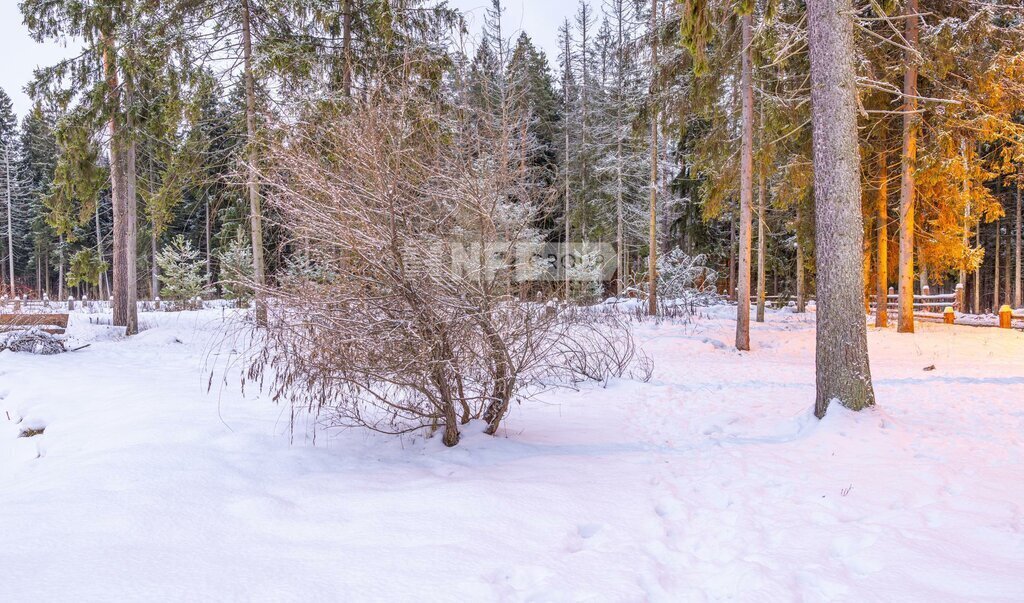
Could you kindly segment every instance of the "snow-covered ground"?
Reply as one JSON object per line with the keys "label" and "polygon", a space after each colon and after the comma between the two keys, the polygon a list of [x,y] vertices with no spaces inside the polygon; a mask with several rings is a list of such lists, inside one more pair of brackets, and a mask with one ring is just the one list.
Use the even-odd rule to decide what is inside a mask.
{"label": "snow-covered ground", "polygon": [[[245,398],[233,383],[206,393],[208,374],[230,361],[230,348],[210,354],[224,327],[221,311],[143,315],[150,329],[126,341],[110,338],[84,314],[73,317],[71,334],[93,342],[88,349],[53,357],[0,354],[0,601],[178,600],[439,601],[793,601],[1024,601],[1024,333],[996,329],[921,323],[915,336],[871,329],[869,339],[879,409],[857,414],[834,407],[821,423],[813,418],[813,317],[772,312],[766,325],[753,325],[753,353],[733,351],[731,309],[721,307],[691,325],[643,325],[636,332],[657,365],[650,384],[625,381],[557,393],[516,408],[498,439],[470,429],[458,447],[446,450],[437,439],[393,438],[353,430],[319,434],[315,447],[302,433],[290,442],[287,410],[249,390]],[[40,436],[17,437],[24,428],[46,429]]]}

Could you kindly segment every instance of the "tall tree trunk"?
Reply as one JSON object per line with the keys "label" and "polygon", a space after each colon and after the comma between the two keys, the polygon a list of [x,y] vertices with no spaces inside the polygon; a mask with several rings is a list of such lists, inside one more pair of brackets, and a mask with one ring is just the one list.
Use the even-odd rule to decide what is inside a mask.
{"label": "tall tree trunk", "polygon": [[[980,265],[974,270],[973,310],[975,314],[981,314],[981,276]],[[979,221],[976,232],[976,246],[980,248],[981,246],[981,233],[980,235],[981,225]]]}
{"label": "tall tree trunk", "polygon": [[873,238],[871,235],[873,227],[873,214],[866,217],[862,217],[862,224],[863,230],[861,239],[863,244],[862,255],[862,281],[864,284],[864,289],[861,293],[862,304],[864,314],[870,314],[870,289],[872,262],[872,252],[871,245]]}
{"label": "tall tree trunk", "polygon": [[352,80],[352,20],[353,16],[352,5],[352,0],[341,0],[342,6],[342,51],[343,55],[342,74],[342,91],[345,97],[351,96]]}
{"label": "tall tree trunk", "polygon": [[799,235],[802,223],[802,212],[799,204],[797,204],[796,215],[796,230],[797,234],[796,239],[796,313],[804,313],[806,310],[806,296],[804,266],[803,249],[799,242]]}
{"label": "tall tree trunk", "polygon": [[766,252],[765,197],[765,183],[763,167],[759,171],[758,202],[758,254],[757,277],[757,296],[756,321],[763,323],[765,319],[766,291],[766,276],[765,272],[766,260]]}
{"label": "tall tree trunk", "polygon": [[209,192],[207,191],[205,195],[204,209],[205,207],[204,222],[205,250],[206,280],[209,287],[213,287],[212,264],[211,235],[210,206]]}
{"label": "tall tree trunk", "polygon": [[916,133],[917,89],[917,52],[919,32],[918,0],[907,0],[905,19],[905,36],[908,47],[905,53],[903,120],[903,152],[900,199],[899,297],[898,320],[898,332],[914,333],[913,310],[913,301],[915,202],[915,178],[917,147]]}
{"label": "tall tree trunk", "polygon": [[58,299],[65,300],[64,281],[64,238],[62,234],[59,238],[58,261]]}
{"label": "tall tree trunk", "polygon": [[[588,108],[589,104],[588,94],[590,86],[588,68],[589,64],[588,53],[588,19],[585,15],[589,5],[583,2],[580,7],[584,17],[579,21],[580,31],[580,55],[581,79],[579,88],[580,116],[579,141],[581,152],[585,153],[588,146],[588,141],[590,121]],[[588,224],[590,216],[589,208],[588,179],[588,162],[584,160],[579,163],[579,168],[581,217],[580,232],[582,242],[586,242],[588,238]],[[500,37],[500,28],[497,33]]]}
{"label": "tall tree trunk", "polygon": [[257,147],[256,126],[255,86],[253,68],[251,28],[250,0],[241,0],[242,14],[242,37],[245,83],[246,101],[247,157],[247,188],[250,205],[250,222],[253,259],[254,279],[256,285],[255,298],[257,324],[266,325],[267,311],[261,290],[266,283],[265,273],[262,216],[260,193],[257,175],[258,151]]}
{"label": "tall tree trunk", "polygon": [[[966,305],[967,267],[966,253],[969,245],[971,205],[969,192],[970,188],[970,180],[968,176],[968,164],[966,154],[966,140],[961,140],[961,158],[964,170],[964,174],[962,186],[964,195],[967,200],[965,204],[964,211],[962,245],[964,252],[964,257],[961,262],[959,277],[959,283],[963,285],[964,306]],[[967,308],[961,308],[960,311],[965,312]]]}
{"label": "tall tree trunk", "polygon": [[[94,219],[95,223],[96,239],[97,239],[96,246],[98,261],[102,264],[104,260],[101,225],[100,218],[100,203],[97,199]],[[106,278],[106,270],[99,275],[98,282],[99,296],[101,300],[109,297],[109,290],[105,290]]]}
{"label": "tall tree trunk", "polygon": [[10,283],[10,289],[12,297],[15,295],[15,280],[13,234],[13,212],[11,180],[10,159],[10,149],[6,145],[4,149],[6,180],[7,233],[8,253],[8,267]]}
{"label": "tall tree trunk", "polygon": [[728,266],[728,284],[727,299],[734,302],[736,293],[736,232],[735,223],[730,218],[729,226],[730,232]]}
{"label": "tall tree trunk", "polygon": [[811,101],[813,132],[814,187],[816,215],[817,281],[816,378],[817,388],[815,413],[819,418],[824,416],[831,401],[835,400],[850,409],[858,410],[875,404],[871,382],[862,296],[864,289],[861,261],[863,241],[857,122],[853,8],[850,0],[808,0],[808,35],[811,66]]}
{"label": "tall tree trunk", "polygon": [[887,327],[888,321],[887,307],[888,303],[888,184],[888,157],[884,148],[878,153],[879,171],[879,185],[876,200],[876,308],[875,327]]}
{"label": "tall tree trunk", "polygon": [[624,18],[622,1],[613,4],[616,19],[617,35],[616,58],[616,95],[617,93],[615,116],[616,128],[616,269],[615,293],[617,297],[621,296],[625,269],[624,255],[625,251],[624,242],[623,191],[624,186],[623,175],[623,124],[622,107],[623,101],[625,61],[624,36]]}
{"label": "tall tree trunk", "polygon": [[[563,84],[563,103],[566,111],[564,131],[565,153],[564,204],[564,233],[565,247],[563,251],[563,260],[564,294],[566,302],[571,298],[570,276],[567,262],[569,258],[571,229],[570,209],[571,193],[569,170],[570,162],[570,129],[568,122],[570,109],[569,86]],[[565,23],[564,63],[563,68],[567,78],[572,68],[570,31],[568,19]]]}
{"label": "tall tree trunk", "polygon": [[[110,35],[104,37],[104,67],[109,105],[114,113],[110,119],[110,167],[114,222],[113,269],[113,325],[125,327],[127,336],[138,333],[136,263],[136,242],[137,232],[136,209],[135,144],[128,139],[120,121],[123,111],[118,79],[115,43]],[[130,101],[130,86],[125,86],[126,101]]]}
{"label": "tall tree trunk", "polygon": [[151,285],[151,299],[156,299],[159,295],[159,268],[157,264],[158,246],[156,231],[155,228],[151,230],[151,253],[152,257],[151,278],[150,287]]}
{"label": "tall tree trunk", "polygon": [[750,304],[751,256],[753,177],[753,93],[752,70],[752,15],[746,14],[741,17],[742,39],[741,65],[742,125],[740,165],[739,251],[738,260],[737,307],[737,320],[735,345],[738,350],[750,350]]}
{"label": "tall tree trunk", "polygon": [[658,44],[658,0],[652,0],[652,8],[650,18],[652,80],[650,90],[651,113],[650,122],[651,146],[650,150],[651,160],[651,173],[649,210],[650,214],[649,231],[648,285],[649,290],[648,307],[648,315],[657,315],[657,268],[656,264],[658,252],[657,241],[657,221],[658,151]]}
{"label": "tall tree trunk", "polygon": [[1012,246],[1009,239],[1004,246],[1004,253],[1003,264],[1004,272],[1002,281],[1003,285],[1002,304],[1012,304],[1012,288],[1011,271],[1012,259],[1011,255],[1012,251]]}
{"label": "tall tree trunk", "polygon": [[1022,257],[1022,223],[1021,225],[1022,215],[1021,195],[1020,186],[1020,176],[1019,173],[1015,184],[1016,206],[1015,235],[1014,290],[1014,307],[1019,308],[1024,307],[1022,287],[1022,269],[1021,265]]}
{"label": "tall tree trunk", "polygon": [[1001,221],[996,219],[995,226],[995,249],[993,259],[994,263],[993,276],[993,289],[992,304],[993,312],[997,312],[1000,305],[1000,239]]}

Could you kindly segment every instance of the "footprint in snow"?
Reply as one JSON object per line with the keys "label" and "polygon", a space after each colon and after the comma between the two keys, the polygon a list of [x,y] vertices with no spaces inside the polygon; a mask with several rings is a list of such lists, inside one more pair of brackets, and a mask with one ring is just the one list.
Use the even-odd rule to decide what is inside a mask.
{"label": "footprint in snow", "polygon": [[580,552],[587,548],[591,545],[591,539],[598,535],[602,529],[602,524],[589,523],[587,524],[581,524],[577,525],[575,533],[571,533],[568,537],[568,541],[566,545],[566,550],[571,553],[575,553]]}

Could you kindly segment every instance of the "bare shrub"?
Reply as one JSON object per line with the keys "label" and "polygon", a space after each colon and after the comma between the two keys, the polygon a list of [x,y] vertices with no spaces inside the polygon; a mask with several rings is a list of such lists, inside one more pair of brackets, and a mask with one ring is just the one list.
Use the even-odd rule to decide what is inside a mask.
{"label": "bare shrub", "polygon": [[443,443],[451,447],[459,441],[459,425],[483,418],[486,433],[495,434],[513,401],[554,386],[628,375],[639,356],[625,323],[612,321],[599,329],[540,303],[519,301],[517,245],[543,238],[533,225],[543,221],[550,199],[522,159],[525,143],[515,125],[492,127],[448,118],[431,103],[390,93],[344,106],[314,122],[302,122],[276,138],[272,168],[265,175],[268,201],[295,251],[292,267],[275,286],[262,289],[269,313],[266,329],[258,333],[258,351],[251,359],[247,377],[269,386],[274,396],[338,425],[357,425],[392,434],[427,428],[443,430]]}

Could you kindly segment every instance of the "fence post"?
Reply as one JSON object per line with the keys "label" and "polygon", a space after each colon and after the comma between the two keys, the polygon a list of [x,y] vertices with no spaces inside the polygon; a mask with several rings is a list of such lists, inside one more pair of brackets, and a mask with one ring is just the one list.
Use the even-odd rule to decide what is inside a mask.
{"label": "fence post", "polygon": [[1012,310],[1009,305],[1003,305],[999,310],[999,327],[1008,329],[1011,328],[1012,316]]}
{"label": "fence post", "polygon": [[73,296],[69,296],[67,304],[68,304],[68,310],[70,311],[74,311],[75,307],[75,300]]}
{"label": "fence post", "polygon": [[962,282],[956,285],[955,291],[955,295],[954,308],[962,313],[965,312],[964,298],[965,288]]}

